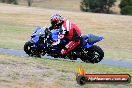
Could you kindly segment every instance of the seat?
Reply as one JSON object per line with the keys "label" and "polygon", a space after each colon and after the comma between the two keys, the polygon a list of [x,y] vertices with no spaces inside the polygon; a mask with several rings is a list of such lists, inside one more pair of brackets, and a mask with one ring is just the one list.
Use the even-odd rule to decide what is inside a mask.
{"label": "seat", "polygon": [[97,42],[101,39],[100,38],[99,36],[92,35],[94,34],[89,34],[88,37],[88,41],[86,41],[90,44],[92,44]]}

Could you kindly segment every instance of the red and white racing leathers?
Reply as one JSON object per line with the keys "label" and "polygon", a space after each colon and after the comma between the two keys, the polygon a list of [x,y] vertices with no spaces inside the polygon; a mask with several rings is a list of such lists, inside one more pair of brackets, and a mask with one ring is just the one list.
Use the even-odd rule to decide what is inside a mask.
{"label": "red and white racing leathers", "polygon": [[58,43],[59,44],[61,40],[61,39],[65,37],[67,40],[68,38],[69,43],[61,50],[61,54],[63,55],[68,53],[75,48],[80,44],[80,40],[81,32],[79,28],[74,24],[72,23],[68,20],[64,20],[64,21],[61,28],[60,29],[60,33],[58,37],[58,42],[54,43],[53,45],[57,44]]}

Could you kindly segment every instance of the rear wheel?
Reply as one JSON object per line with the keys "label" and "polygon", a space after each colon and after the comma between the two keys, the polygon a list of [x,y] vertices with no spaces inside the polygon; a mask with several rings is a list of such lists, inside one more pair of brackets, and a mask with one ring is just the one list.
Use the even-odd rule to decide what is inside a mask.
{"label": "rear wheel", "polygon": [[104,53],[102,49],[98,46],[97,45],[93,45],[93,46],[87,49],[85,49],[83,53],[84,53],[83,57],[81,57],[81,60],[87,63],[89,62],[92,63],[96,63],[100,62],[103,58],[104,57]]}

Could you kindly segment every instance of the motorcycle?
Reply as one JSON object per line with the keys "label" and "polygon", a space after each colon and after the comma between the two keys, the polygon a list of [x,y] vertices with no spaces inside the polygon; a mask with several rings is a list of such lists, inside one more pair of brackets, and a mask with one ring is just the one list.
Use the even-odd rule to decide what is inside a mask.
{"label": "motorcycle", "polygon": [[69,53],[67,55],[63,56],[60,54],[61,50],[68,42],[68,40],[64,38],[65,39],[62,39],[60,43],[58,45],[52,46],[52,43],[57,41],[58,39],[59,30],[54,30],[53,32],[45,30],[47,29],[45,28],[37,27],[31,36],[31,39],[27,42],[26,42],[24,46],[24,50],[29,56],[40,57],[45,55],[46,54],[55,58],[66,58],[72,60],[77,60],[77,58],[79,58],[83,61],[87,63],[96,63],[100,62],[103,58],[104,57],[104,53],[102,49],[98,46],[96,45],[94,45],[98,42],[104,39],[103,37],[92,35],[94,34],[82,35],[81,37],[81,41],[80,45],[73,50]]}

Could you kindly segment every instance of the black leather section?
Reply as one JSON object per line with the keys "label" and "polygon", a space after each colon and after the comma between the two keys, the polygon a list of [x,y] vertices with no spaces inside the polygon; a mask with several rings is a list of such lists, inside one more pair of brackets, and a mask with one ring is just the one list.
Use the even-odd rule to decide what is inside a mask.
{"label": "black leather section", "polygon": [[77,33],[75,29],[73,29],[73,35],[72,40],[76,42],[78,42],[80,39],[80,37]]}

